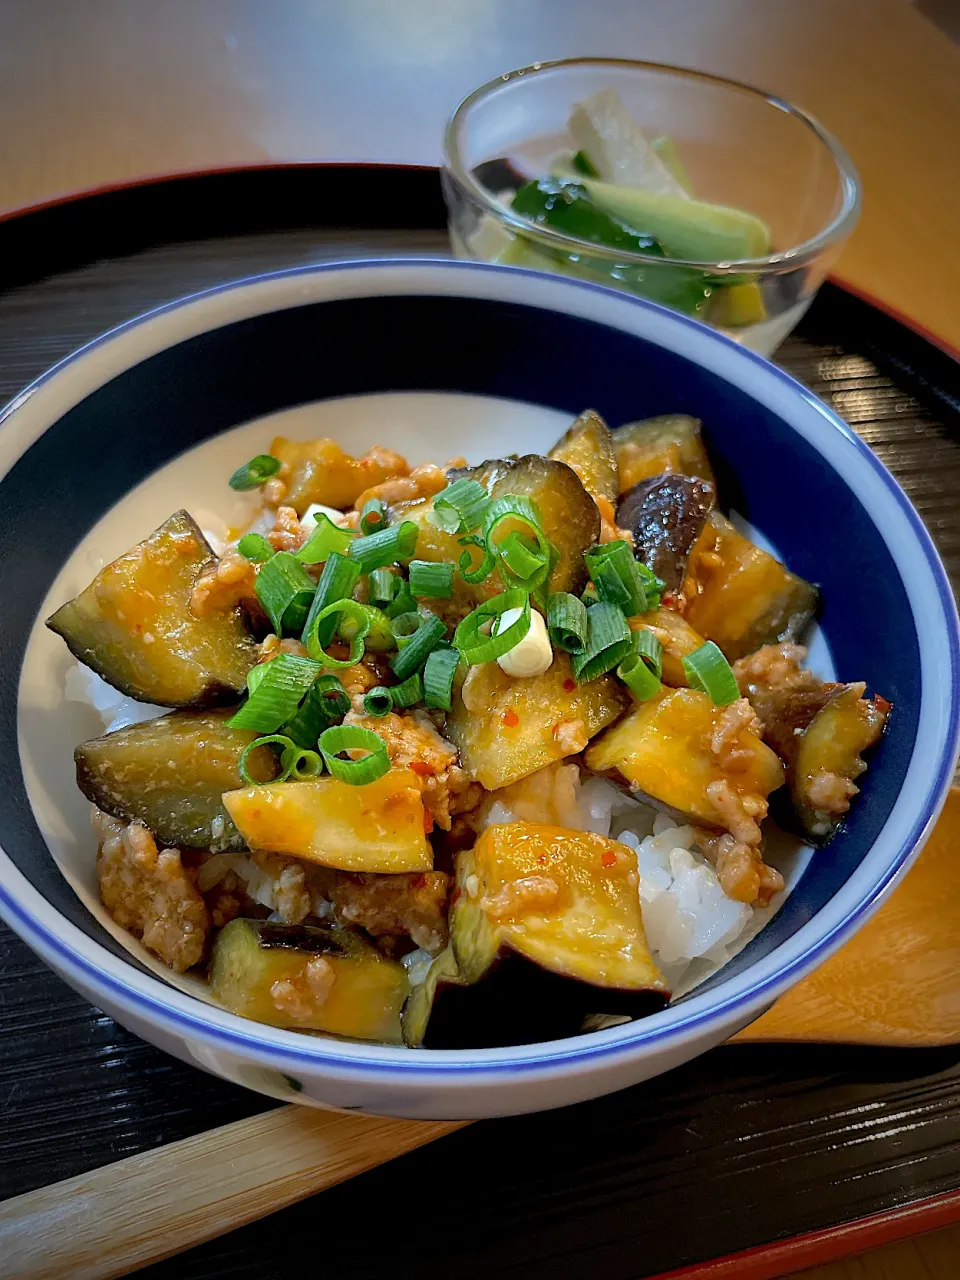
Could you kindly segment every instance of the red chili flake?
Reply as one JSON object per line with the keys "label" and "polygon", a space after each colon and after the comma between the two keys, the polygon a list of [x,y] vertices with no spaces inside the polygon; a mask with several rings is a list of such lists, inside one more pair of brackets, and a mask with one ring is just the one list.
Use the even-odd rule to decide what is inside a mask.
{"label": "red chili flake", "polygon": [[538,864],[546,864],[547,860],[547,856],[542,853],[538,855],[537,860]]}
{"label": "red chili flake", "polygon": [[888,714],[892,710],[893,704],[881,695],[876,694],[874,700],[878,710],[884,714]]}
{"label": "red chili flake", "polygon": [[572,678],[566,678],[563,683],[563,690],[569,693],[575,690],[576,684]]}
{"label": "red chili flake", "polygon": [[502,723],[507,727],[516,727],[519,723],[519,718],[516,712],[509,708],[502,716]]}
{"label": "red chili flake", "polygon": [[142,624],[135,624],[135,631],[139,634],[142,630]]}
{"label": "red chili flake", "polygon": [[424,831],[427,835],[432,832],[434,825],[434,820],[432,815],[429,810],[425,808],[423,820]]}
{"label": "red chili flake", "polygon": [[415,890],[423,888],[426,884],[426,879],[425,875],[421,873],[414,878],[410,883],[409,887]]}
{"label": "red chili flake", "polygon": [[424,762],[416,761],[412,761],[409,766],[412,771],[419,776],[424,777],[431,777],[435,775],[435,769],[430,765]]}
{"label": "red chili flake", "polygon": [[602,853],[601,862],[604,867],[609,867],[615,865],[617,861],[617,854],[614,852],[609,850]]}

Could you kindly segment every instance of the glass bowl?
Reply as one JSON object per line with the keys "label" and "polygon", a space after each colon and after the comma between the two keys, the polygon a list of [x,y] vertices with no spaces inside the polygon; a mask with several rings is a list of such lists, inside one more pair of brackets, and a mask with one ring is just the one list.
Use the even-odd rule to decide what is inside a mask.
{"label": "glass bowl", "polygon": [[[498,77],[470,94],[456,110],[446,130],[443,181],[452,247],[458,257],[564,273],[623,289],[689,314],[764,355],[771,353],[802,317],[855,224],[861,203],[857,173],[843,148],[816,120],[788,102],[734,81],[662,64],[597,58],[542,63]],[[577,150],[566,124],[574,105],[607,88],[613,89],[634,121],[676,169],[697,199],[748,211],[768,223],[774,251],[765,257],[703,261],[662,257],[654,244],[651,253],[610,247],[564,233],[521,216],[510,207],[515,191],[527,180],[549,177],[559,155]]]}

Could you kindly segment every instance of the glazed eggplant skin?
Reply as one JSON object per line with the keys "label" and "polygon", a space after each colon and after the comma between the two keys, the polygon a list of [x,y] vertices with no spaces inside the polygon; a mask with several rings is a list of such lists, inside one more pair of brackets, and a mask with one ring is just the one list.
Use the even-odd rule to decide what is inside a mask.
{"label": "glazed eggplant skin", "polygon": [[619,469],[611,432],[600,415],[591,409],[586,409],[574,422],[549,453],[549,458],[565,463],[575,471],[588,492],[611,503],[616,503],[619,491]]}
{"label": "glazed eggplant skin", "polygon": [[222,799],[229,815],[251,849],[284,854],[338,870],[373,873],[419,872],[433,870],[433,855],[425,834],[425,817],[417,775],[408,768],[393,768],[371,783],[356,785],[327,776],[292,782],[278,782],[226,791]]}
{"label": "glazed eggplant skin", "polygon": [[434,963],[421,989],[414,989],[403,1018],[407,1044],[452,1047],[533,1042],[577,1033],[588,1014],[643,1016],[664,1007],[670,993],[647,948],[636,889],[636,854],[629,848],[599,835],[539,823],[518,822],[487,827],[473,850],[457,857],[457,892],[450,919],[451,945]]}
{"label": "glazed eggplant skin", "polygon": [[689,686],[682,660],[704,644],[704,639],[689,624],[682,615],[670,609],[661,607],[629,619],[630,630],[650,629],[663,646],[662,661],[662,679],[664,684],[677,688]]}
{"label": "glazed eggplant skin", "polygon": [[716,486],[715,478],[701,434],[701,422],[687,415],[671,414],[626,424],[612,432],[619,471],[620,493],[626,493],[641,481],[666,473],[677,473],[699,478]]}
{"label": "glazed eggplant skin", "polygon": [[725,709],[717,707],[706,694],[690,689],[663,688],[655,697],[638,705],[622,720],[599,736],[586,751],[586,766],[594,772],[612,774],[643,795],[694,822],[725,828],[726,820],[709,795],[713,783],[725,783],[738,798],[755,797],[765,802],[768,795],[784,784],[784,768],[775,753],[748,727],[737,730],[735,767],[725,768],[722,758],[710,747]]}
{"label": "glazed eggplant skin", "polygon": [[569,655],[558,650],[549,669],[541,675],[518,680],[504,673],[496,662],[474,666],[454,694],[452,709],[447,718],[446,735],[460,751],[461,764],[470,779],[481,783],[488,790],[496,790],[583,749],[591,738],[618,717],[630,705],[630,694],[612,673],[581,685],[575,683]]}
{"label": "glazed eggplant skin", "polygon": [[279,924],[259,920],[235,919],[222,929],[215,942],[210,967],[210,992],[232,1012],[259,1022],[287,1029],[317,1031],[358,1039],[399,1043],[401,1039],[400,1014],[409,987],[404,966],[385,957],[357,934],[341,929]]}
{"label": "glazed eggplant skin", "polygon": [[157,705],[184,708],[202,708],[236,701],[245,690],[245,676],[257,660],[257,648],[236,610],[215,612],[200,618],[191,611],[191,595],[197,575],[213,561],[213,554],[200,529],[186,511],[178,511],[144,541],[102,569],[90,585],[73,600],[60,607],[46,624],[64,639],[75,657],[128,697]]}
{"label": "glazed eggplant skin", "polygon": [[837,833],[857,789],[853,783],[868,768],[861,754],[875,745],[883,734],[888,712],[887,704],[864,698],[864,685],[859,683],[836,687],[834,695],[813,718],[800,737],[792,767],[790,788],[793,805],[806,835],[819,844],[827,843]]}
{"label": "glazed eggplant skin", "polygon": [[708,640],[713,640],[731,663],[769,643],[796,638],[811,619],[819,601],[816,587],[790,572],[781,562],[749,541],[715,508],[710,514],[701,535],[690,554],[685,590],[688,597],[684,615],[691,626]]}
{"label": "glazed eggplant skin", "polygon": [[[255,732],[229,728],[227,722],[234,708],[204,712],[179,712],[118,730],[79,745],[74,752],[78,787],[96,807],[116,818],[145,823],[161,845],[229,851],[245,849],[247,845],[221,803],[223,792],[243,785],[238,764],[243,750],[258,736]],[[279,771],[276,756],[266,746],[249,753],[246,763],[249,774],[260,782],[269,782]]]}
{"label": "glazed eggplant skin", "polygon": [[661,578],[670,592],[682,587],[690,552],[703,532],[704,524],[715,502],[715,488],[710,482],[676,473],[667,474],[641,481],[621,497],[616,513],[617,525],[633,533],[635,557]]}
{"label": "glazed eggplant skin", "polygon": [[404,460],[390,450],[375,450],[361,458],[350,456],[332,439],[324,438],[305,441],[296,441],[281,437],[274,437],[269,453],[281,461],[287,489],[283,503],[293,507],[301,518],[311,504],[316,503],[338,509],[349,508],[364,491],[398,474],[405,475],[407,470]]}

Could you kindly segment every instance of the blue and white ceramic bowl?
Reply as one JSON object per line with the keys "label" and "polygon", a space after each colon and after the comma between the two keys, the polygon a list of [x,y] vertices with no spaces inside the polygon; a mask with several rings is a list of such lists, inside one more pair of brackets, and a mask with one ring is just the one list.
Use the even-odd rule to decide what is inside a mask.
{"label": "blue and white ceramic bowl", "polygon": [[[1,646],[0,914],[64,979],[127,1027],[176,1056],[268,1093],[312,1104],[423,1118],[480,1117],[560,1106],[633,1084],[695,1056],[740,1030],[851,935],[887,895],[930,831],[952,776],[958,733],[958,630],[953,597],[930,539],[896,482],[841,421],[785,374],[705,328],[646,303],[584,283],[475,264],[407,260],[336,264],[251,279],[160,309],[107,335],[50,371],[7,408],[0,423],[0,598],[5,602]],[[488,1051],[417,1051],[307,1037],[242,1020],[209,1003],[200,983],[170,977],[107,918],[97,899],[87,806],[73,784],[72,746],[101,730],[93,710],[64,691],[70,656],[41,620],[113,558],[183,505],[200,515],[232,497],[222,480],[275,433],[336,436],[353,453],[380,441],[419,461],[462,452],[471,458],[544,449],[586,404],[616,422],[678,410],[704,419],[727,500],[804,576],[822,584],[821,674],[868,681],[896,705],[888,733],[876,752],[848,829],[806,866],[777,916],[721,973],[654,1018],[565,1041]]]}

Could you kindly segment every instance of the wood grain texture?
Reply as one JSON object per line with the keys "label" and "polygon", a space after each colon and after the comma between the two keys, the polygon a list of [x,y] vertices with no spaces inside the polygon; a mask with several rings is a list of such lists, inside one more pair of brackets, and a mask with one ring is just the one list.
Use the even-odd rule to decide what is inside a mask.
{"label": "wood grain texture", "polygon": [[353,0],[283,0],[267,6],[256,0],[165,0],[90,0],[72,5],[50,0],[5,0],[0,21],[0,207],[22,206],[72,190],[158,173],[294,158],[438,163],[443,122],[461,96],[503,71],[540,60],[591,54],[667,61],[739,78],[790,98],[814,113],[844,142],[861,173],[865,195],[863,218],[839,264],[839,276],[916,320],[960,349],[960,242],[955,231],[960,219],[960,51],[905,0],[669,0],[606,0],[600,5],[574,0]]}
{"label": "wood grain texture", "polygon": [[285,1106],[0,1203],[0,1273],[21,1280],[107,1280],[206,1241],[370,1169],[462,1126],[451,1123],[386,1120]]}

